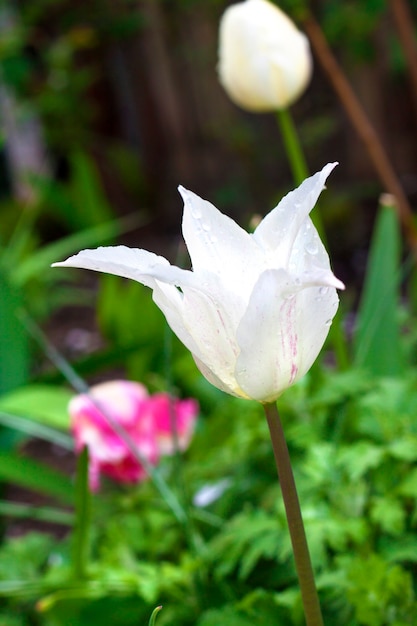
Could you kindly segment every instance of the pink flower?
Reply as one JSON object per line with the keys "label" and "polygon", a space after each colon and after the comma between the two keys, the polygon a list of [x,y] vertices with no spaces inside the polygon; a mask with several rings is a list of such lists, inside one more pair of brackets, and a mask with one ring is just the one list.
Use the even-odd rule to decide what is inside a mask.
{"label": "pink flower", "polygon": [[143,466],[135,457],[124,440],[114,431],[106,416],[122,427],[136,446],[139,454],[152,465],[157,465],[161,455],[169,455],[174,453],[177,445],[179,450],[185,450],[190,443],[198,411],[198,402],[193,399],[180,400],[171,398],[166,393],[160,393],[150,396],[143,385],[129,381],[117,380],[96,385],[90,389],[89,395],[83,394],[76,396],[70,401],[69,410],[77,451],[88,445],[90,458],[89,477],[91,490],[97,491],[100,484],[100,475],[104,474],[118,481],[126,483],[136,483],[146,479],[147,475]]}

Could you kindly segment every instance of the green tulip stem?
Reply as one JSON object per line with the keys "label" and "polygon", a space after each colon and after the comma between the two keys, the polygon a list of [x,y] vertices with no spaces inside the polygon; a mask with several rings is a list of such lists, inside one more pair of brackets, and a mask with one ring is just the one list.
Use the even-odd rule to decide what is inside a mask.
{"label": "green tulip stem", "polygon": [[299,581],[305,616],[307,626],[323,626],[323,620],[314,578],[313,570],[307,543],[305,531],[288,449],[278,411],[275,403],[267,403],[264,407],[270,433],[275,460],[282,492],[293,550],[294,558]]}
{"label": "green tulip stem", "polygon": [[277,118],[281,131],[285,148],[289,163],[294,179],[294,183],[298,186],[309,176],[309,172],[307,164],[295,126],[289,109],[285,108],[277,111]]}

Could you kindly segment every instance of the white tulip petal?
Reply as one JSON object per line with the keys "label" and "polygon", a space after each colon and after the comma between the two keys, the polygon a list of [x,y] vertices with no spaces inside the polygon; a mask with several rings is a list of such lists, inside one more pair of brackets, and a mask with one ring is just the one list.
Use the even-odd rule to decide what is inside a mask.
{"label": "white tulip petal", "polygon": [[166,284],[157,282],[153,292],[153,300],[163,313],[171,330],[175,333],[178,338],[192,354],[202,356],[200,349],[193,337],[193,332],[185,324],[183,317],[184,305],[183,298],[183,294],[179,292],[176,288]]}
{"label": "white tulip petal", "polygon": [[288,193],[272,211],[266,215],[253,234],[253,238],[267,251],[276,252],[279,256],[279,261],[282,267],[287,267],[293,246],[301,226],[314,206],[325,184],[327,177],[338,163],[329,163],[322,170],[306,180],[296,189]]}
{"label": "white tulip petal", "polygon": [[[154,290],[153,299],[164,314],[170,327],[184,345],[190,350],[196,361],[209,363],[214,376],[224,381],[229,393],[231,387],[236,386],[233,375],[235,361],[238,349],[235,339],[236,324],[224,304],[226,297],[216,300],[211,293],[187,286],[183,287],[181,295],[174,287],[174,292],[166,285],[158,281]],[[177,300],[180,295],[181,301]]]}
{"label": "white tulip petal", "polygon": [[310,368],[316,359],[322,347],[327,336],[333,319],[337,311],[339,300],[336,289],[332,287],[321,286],[323,287],[311,287],[300,291],[296,296],[297,303],[296,332],[298,339],[298,371],[295,381],[302,377]]}
{"label": "white tulip petal", "polygon": [[329,256],[310,218],[308,216],[304,221],[295,240],[289,259],[288,268],[292,275],[300,277],[303,284],[314,286],[326,285],[341,289],[345,288],[344,284],[336,278],[331,270]]}
{"label": "white tulip petal", "polygon": [[189,331],[197,345],[198,351],[192,353],[208,365],[212,372],[224,381],[227,386],[234,385],[234,364],[239,350],[236,341],[236,328],[231,319],[227,310],[224,306],[223,301],[216,301],[211,294],[202,292],[191,288],[184,288],[182,319],[185,328]]}
{"label": "white tulip petal", "polygon": [[262,253],[249,234],[244,230],[233,220],[219,211],[216,207],[185,188],[178,187],[184,201],[184,211],[182,227],[184,239],[191,258],[194,273],[210,271],[237,293],[242,293],[242,290],[250,291],[258,273],[262,262]]}
{"label": "white tulip petal", "polygon": [[151,288],[155,288],[155,280],[160,280],[168,284],[181,286],[185,284],[198,285],[198,280],[192,272],[171,265],[165,258],[144,250],[131,248],[124,246],[111,246],[84,250],[62,262],[54,263],[53,267],[70,267],[87,269],[111,274],[135,280]]}
{"label": "white tulip petal", "polygon": [[239,388],[235,379],[229,380],[229,384],[217,376],[204,362],[199,359],[193,354],[194,360],[199,370],[206,379],[214,386],[224,392],[234,396],[246,399],[251,399]]}
{"label": "white tulip petal", "polygon": [[325,269],[315,269],[313,270],[308,270],[304,271],[301,275],[301,283],[303,288],[312,287],[330,287],[341,290],[345,289],[345,285],[329,270]]}
{"label": "white tulip petal", "polygon": [[288,268],[292,273],[297,274],[313,269],[321,269],[330,270],[330,262],[329,257],[325,248],[310,217],[307,217],[301,225],[291,250],[288,262]]}
{"label": "white tulip petal", "polygon": [[237,339],[240,349],[240,353],[236,363],[235,377],[239,385],[249,397],[261,401],[273,400],[286,388],[290,385],[297,373],[297,338],[295,330],[295,308],[296,296],[288,297],[282,296],[290,290],[291,278],[284,270],[267,270],[260,277],[254,288],[247,310],[237,331]]}
{"label": "white tulip petal", "polygon": [[282,270],[268,270],[261,275],[252,295],[248,308],[237,331],[237,338],[241,351],[236,363],[236,379],[239,385],[248,396],[263,402],[274,400],[287,388],[308,371],[322,347],[337,309],[338,298],[335,288],[326,286],[314,287],[304,287],[291,296],[285,296],[293,289],[291,277]]}
{"label": "white tulip petal", "polygon": [[[237,327],[247,306],[247,300],[243,298],[242,294],[224,287],[218,276],[206,271],[202,271],[196,274],[192,272],[192,280],[183,280],[180,285],[181,289],[181,293],[176,289],[174,294],[168,289],[169,285],[163,285],[161,281],[156,281],[160,292],[163,288],[163,295],[157,295],[154,289],[154,300],[163,311],[165,311],[164,307],[174,306],[174,308],[178,308],[178,302],[177,297],[181,295],[181,317],[182,315],[182,309],[189,305],[189,300],[183,297],[192,294],[200,294],[204,301],[208,297],[211,303],[221,303],[222,308],[227,311],[228,330],[234,334]],[[191,299],[195,299],[196,295],[190,295]],[[187,291],[187,288],[191,288],[192,292]]]}

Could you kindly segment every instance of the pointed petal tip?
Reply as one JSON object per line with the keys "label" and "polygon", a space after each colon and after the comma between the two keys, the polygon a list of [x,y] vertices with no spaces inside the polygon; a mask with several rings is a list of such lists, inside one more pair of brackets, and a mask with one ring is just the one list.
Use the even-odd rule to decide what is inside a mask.
{"label": "pointed petal tip", "polygon": [[325,279],[325,283],[329,286],[339,290],[345,290],[345,284],[340,280],[332,273]]}
{"label": "pointed petal tip", "polygon": [[180,184],[177,188],[182,198],[184,205],[184,210],[194,202],[202,201],[202,200],[198,195],[181,185]]}
{"label": "pointed petal tip", "polygon": [[341,290],[345,290],[346,288],[345,284],[341,281],[339,279],[335,278],[335,283],[334,285],[337,289]]}
{"label": "pointed petal tip", "polygon": [[50,265],[53,267],[66,267],[83,268],[83,265],[78,264],[83,261],[88,257],[90,253],[94,256],[102,250],[110,249],[113,246],[106,247],[100,246],[95,249],[86,249],[82,250],[62,261],[56,262]]}
{"label": "pointed petal tip", "polygon": [[50,267],[60,267],[71,266],[71,259],[73,259],[75,255],[63,261],[51,263]]}
{"label": "pointed petal tip", "polygon": [[190,194],[191,192],[182,185],[178,185],[177,189],[184,201],[184,203],[186,199]]}
{"label": "pointed petal tip", "polygon": [[326,177],[327,178],[330,174],[335,168],[335,167],[339,165],[339,162],[335,161],[336,162],[330,162],[328,163],[322,168],[321,173],[324,173]]}

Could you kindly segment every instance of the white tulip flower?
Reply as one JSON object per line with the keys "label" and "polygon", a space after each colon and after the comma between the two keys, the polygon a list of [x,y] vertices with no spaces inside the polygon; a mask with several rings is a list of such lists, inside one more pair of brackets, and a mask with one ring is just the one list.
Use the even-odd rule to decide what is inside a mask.
{"label": "white tulip flower", "polygon": [[299,31],[289,17],[276,6],[267,0],[246,0],[227,8],[221,19],[219,37],[219,63],[218,68],[220,81],[232,101],[244,109],[254,112],[265,112],[285,108],[295,101],[305,89],[311,77],[312,69],[312,58],[307,37]]}
{"label": "white tulip flower", "polygon": [[289,193],[261,222],[253,233],[249,234],[207,201],[180,186],[179,190],[184,200],[183,234],[192,262],[192,270],[184,270],[172,265],[164,258],[147,251],[120,246],[85,250],[54,266],[78,267],[113,274],[135,280],[153,289],[153,300],[163,312],[172,330],[191,352],[200,371],[216,387],[233,395],[266,403],[274,400],[308,371],[321,349],[338,306],[337,288],[343,289],[345,285],[332,274],[328,255],[309,216],[335,163],[324,167],[322,171],[305,180],[298,189]]}

